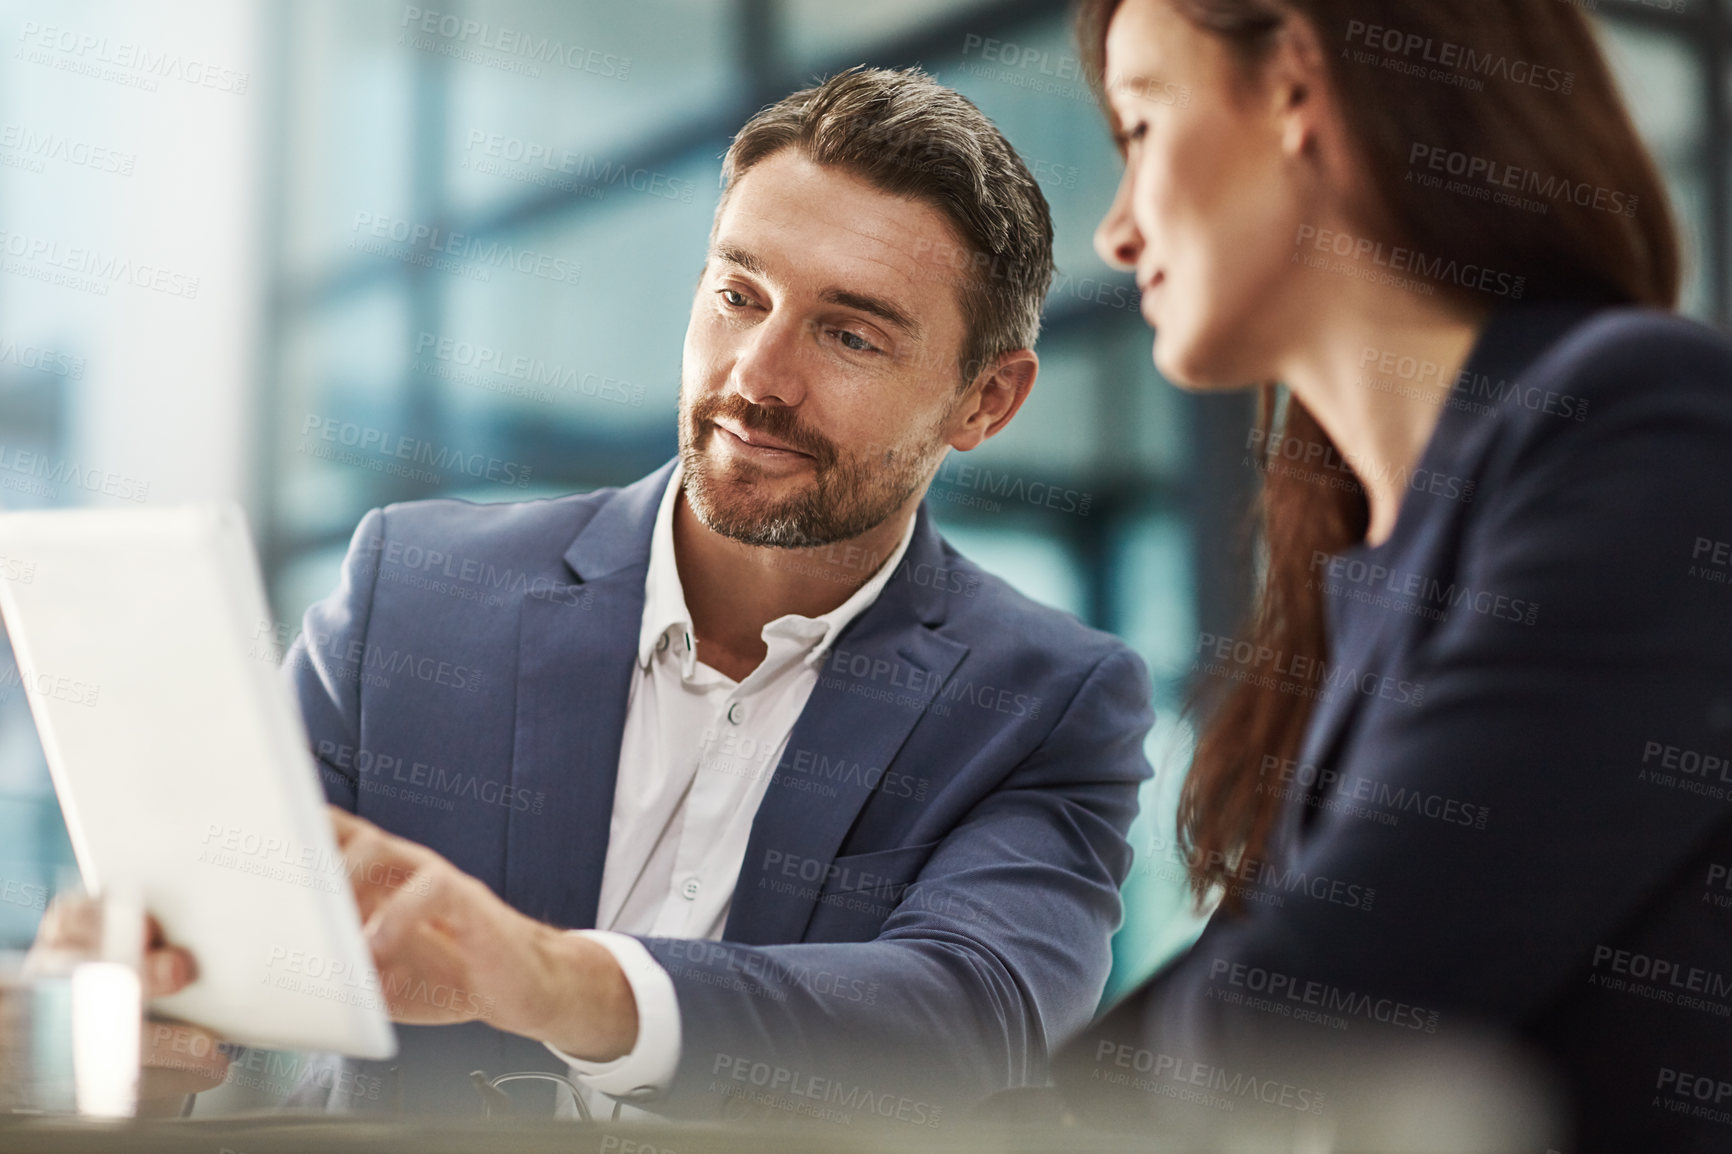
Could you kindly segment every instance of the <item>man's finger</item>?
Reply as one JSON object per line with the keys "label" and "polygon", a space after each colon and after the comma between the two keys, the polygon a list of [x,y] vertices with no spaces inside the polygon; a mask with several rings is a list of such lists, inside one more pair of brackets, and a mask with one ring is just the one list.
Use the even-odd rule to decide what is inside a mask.
{"label": "man's finger", "polygon": [[415,842],[389,833],[377,826],[335,807],[330,807],[339,848],[349,860],[373,861],[417,867],[428,861],[444,861],[437,853]]}
{"label": "man's finger", "polygon": [[462,877],[448,867],[417,876],[391,896],[364,926],[393,1019],[414,1025],[445,1022],[474,1016],[473,998],[460,997],[457,991],[469,987],[469,960],[464,943],[459,940],[461,925],[470,919],[461,904],[472,896]]}
{"label": "man's finger", "polygon": [[367,856],[360,852],[345,853],[345,867],[363,924],[371,919],[380,907],[410,885],[422,891],[430,884],[428,878],[442,869],[449,869],[442,860],[432,855],[419,859],[407,856]]}
{"label": "man's finger", "polygon": [[414,877],[422,872],[454,869],[439,854],[414,842],[390,834],[343,811],[332,808],[333,824],[337,829],[345,868],[363,922],[369,921],[382,903],[388,901]]}
{"label": "man's finger", "polygon": [[340,807],[329,805],[327,809],[332,820],[338,846],[343,848],[360,833],[369,830],[376,830],[377,827]]}
{"label": "man's finger", "polygon": [[450,871],[425,867],[411,876],[376,906],[372,914],[365,919],[364,926],[367,938],[381,966],[392,964],[406,935],[422,924],[445,926],[454,918],[461,917],[461,911],[452,908],[455,879]]}

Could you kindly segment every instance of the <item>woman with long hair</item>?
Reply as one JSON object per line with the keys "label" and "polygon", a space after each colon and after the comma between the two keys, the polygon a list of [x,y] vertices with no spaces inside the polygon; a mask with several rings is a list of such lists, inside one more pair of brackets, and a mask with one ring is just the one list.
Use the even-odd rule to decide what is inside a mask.
{"label": "woman with long hair", "polygon": [[1258,1053],[1259,1040],[1410,1039],[1436,1045],[1491,1029],[1550,1064],[1580,1143],[1602,1149],[1732,1146],[1732,441],[1732,344],[1674,314],[1681,262],[1662,184],[1626,113],[1586,16],[1564,0],[1084,0],[1079,35],[1125,161],[1124,179],[1095,239],[1104,259],[1135,274],[1162,374],[1187,390],[1261,389],[1263,418],[1248,438],[1262,472],[1260,593],[1244,635],[1210,650],[1208,706],[1178,815],[1195,897],[1222,901],[1197,944],[1112,1009],[1060,1062],[1059,1082],[1081,1109],[1113,1116],[1156,1098],[1134,1078],[1142,1052],[1188,1061]]}

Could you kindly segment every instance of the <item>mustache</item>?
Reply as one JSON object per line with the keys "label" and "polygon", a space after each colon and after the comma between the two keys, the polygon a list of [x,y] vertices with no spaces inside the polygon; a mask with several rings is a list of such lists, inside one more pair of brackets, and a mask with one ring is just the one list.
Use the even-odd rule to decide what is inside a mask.
{"label": "mustache", "polygon": [[833,467],[839,459],[839,451],[834,443],[822,435],[803,426],[790,408],[758,406],[736,393],[704,398],[693,405],[691,417],[695,434],[719,417],[729,419],[748,431],[760,432],[814,458],[820,469]]}

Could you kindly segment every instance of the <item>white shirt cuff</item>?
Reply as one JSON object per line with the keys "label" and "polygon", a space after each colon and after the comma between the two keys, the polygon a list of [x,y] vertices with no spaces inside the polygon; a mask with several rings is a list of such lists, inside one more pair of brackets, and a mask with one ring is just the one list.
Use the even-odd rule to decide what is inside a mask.
{"label": "white shirt cuff", "polygon": [[638,1013],[638,1036],[631,1052],[608,1063],[578,1060],[547,1043],[549,1050],[570,1065],[574,1078],[594,1090],[615,1098],[638,1099],[660,1094],[670,1086],[681,1056],[682,1036],[677,997],[670,977],[638,939],[610,931],[568,930],[605,947],[620,966],[632,990]]}

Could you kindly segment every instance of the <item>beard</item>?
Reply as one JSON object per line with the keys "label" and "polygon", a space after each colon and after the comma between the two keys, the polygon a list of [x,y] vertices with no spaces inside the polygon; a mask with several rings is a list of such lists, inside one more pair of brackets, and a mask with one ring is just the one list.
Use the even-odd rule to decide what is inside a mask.
{"label": "beard", "polygon": [[[850,454],[822,435],[801,425],[790,408],[759,406],[734,393],[702,396],[688,405],[682,397],[679,431],[684,493],[693,512],[704,526],[731,539],[753,546],[791,548],[822,546],[855,538],[884,522],[918,491],[944,441],[936,428],[918,444]],[[760,432],[812,457],[814,476],[793,493],[775,497],[763,491],[764,471],[751,462],[721,463],[708,452],[718,431],[713,421],[720,416],[750,431]]]}

